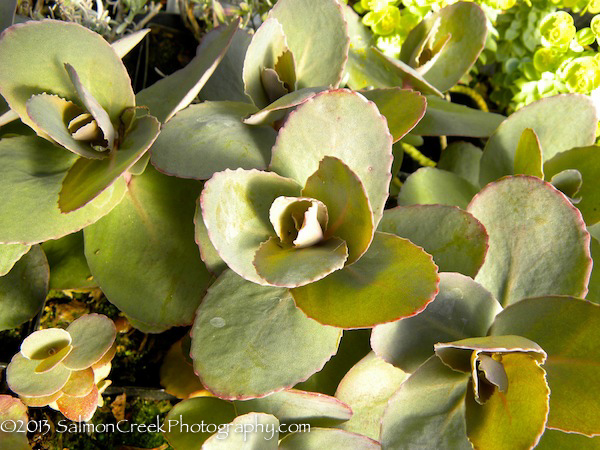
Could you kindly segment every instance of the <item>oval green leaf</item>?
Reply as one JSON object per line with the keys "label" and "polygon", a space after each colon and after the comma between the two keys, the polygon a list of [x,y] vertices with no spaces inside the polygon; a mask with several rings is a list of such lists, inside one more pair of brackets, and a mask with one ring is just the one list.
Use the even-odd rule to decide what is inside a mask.
{"label": "oval green leaf", "polygon": [[277,450],[279,437],[279,422],[276,417],[267,414],[251,412],[247,414],[236,417],[226,430],[219,431],[209,438],[206,441],[202,446],[202,450],[228,450],[233,449],[256,450]]}
{"label": "oval green leaf", "polygon": [[376,232],[368,251],[354,264],[336,272],[317,282],[290,290],[297,306],[310,317],[324,324],[345,328],[359,328],[368,327],[414,315],[422,311],[438,292],[438,283],[437,268],[430,255],[409,241],[389,234]]}
{"label": "oval green leaf", "polygon": [[41,373],[36,373],[35,370],[40,361],[30,360],[26,359],[21,353],[17,353],[12,359],[6,370],[6,378],[9,388],[17,394],[29,397],[43,397],[48,396],[57,392],[67,383],[71,371],[61,364],[49,371]]}
{"label": "oval green leaf", "polygon": [[320,428],[311,428],[310,432],[294,432],[284,437],[280,442],[279,450],[329,449],[336,450],[348,449],[377,450],[381,449],[380,443],[365,436],[343,430]]}
{"label": "oval green leaf", "polygon": [[67,329],[72,338],[73,351],[63,360],[62,365],[72,370],[82,370],[87,368],[98,362],[111,347],[115,341],[116,335],[116,330],[114,322],[106,316],[94,313],[82,316],[70,324]]}
{"label": "oval green leaf", "polygon": [[321,325],[306,317],[296,307],[287,290],[278,288],[260,286],[245,280],[231,271],[225,271],[211,287],[199,307],[193,329],[191,354],[195,370],[205,387],[222,398],[235,399],[262,397],[270,393],[288,388],[305,379],[322,368],[327,360],[336,352],[341,336],[341,330]]}
{"label": "oval green leaf", "polygon": [[0,277],[8,274],[18,260],[30,250],[31,246],[23,244],[2,244],[0,247]]}
{"label": "oval green leaf", "polygon": [[[14,450],[31,450],[27,436],[25,427],[21,432],[19,429],[19,423],[28,423],[27,407],[18,399],[9,395],[0,395],[0,422],[6,424],[0,432],[0,446]],[[10,426],[14,424],[14,427]]]}
{"label": "oval green leaf", "polygon": [[62,290],[85,289],[90,289],[98,286],[91,274],[84,252],[84,245],[83,232],[78,232],[66,236],[57,240],[51,240],[44,242],[41,246],[47,257],[50,268],[50,289]]}
{"label": "oval green leaf", "polygon": [[560,295],[585,296],[590,275],[592,262],[589,250],[590,238],[579,212],[564,195],[549,184],[535,177],[517,176],[502,179],[485,187],[473,200],[467,210],[484,225],[489,235],[489,249],[486,259],[475,280],[487,288],[504,307],[528,297],[547,295]]}
{"label": "oval green leaf", "polygon": [[66,330],[58,328],[50,328],[36,331],[25,338],[21,344],[20,350],[22,355],[28,359],[41,361],[53,355],[64,348],[68,347],[72,341],[72,337]]}

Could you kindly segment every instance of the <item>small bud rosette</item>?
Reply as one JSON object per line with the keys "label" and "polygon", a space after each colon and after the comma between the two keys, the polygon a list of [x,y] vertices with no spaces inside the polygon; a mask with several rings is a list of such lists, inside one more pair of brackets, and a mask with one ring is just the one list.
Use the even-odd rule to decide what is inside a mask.
{"label": "small bud rosette", "polygon": [[[297,305],[310,316],[324,323],[344,327],[370,326],[417,313],[433,298],[437,289],[437,269],[430,256],[406,239],[375,231],[383,212],[391,176],[391,138],[384,119],[373,104],[359,94],[344,90],[335,90],[316,95],[293,112],[278,135],[270,167],[276,173],[242,169],[217,172],[206,184],[200,199],[202,222],[207,228],[210,240],[220,256],[231,269],[247,280],[261,285],[290,288]],[[389,303],[384,301],[387,295],[391,296]]]}
{"label": "small bud rosette", "polygon": [[18,394],[25,405],[38,407],[49,406],[58,410],[69,419],[75,421],[89,421],[97,409],[103,403],[101,394],[111,382],[106,379],[110,371],[112,360],[116,351],[115,342],[116,330],[113,322],[105,316],[96,313],[83,316],[71,323],[66,330],[55,328],[39,330],[27,337],[21,345],[21,351],[14,356],[7,368],[7,382],[11,390]]}

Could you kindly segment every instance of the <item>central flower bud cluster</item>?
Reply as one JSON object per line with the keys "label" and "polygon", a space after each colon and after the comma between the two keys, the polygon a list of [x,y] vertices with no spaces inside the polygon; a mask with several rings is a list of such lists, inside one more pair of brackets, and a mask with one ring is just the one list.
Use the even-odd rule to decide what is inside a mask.
{"label": "central flower bud cluster", "polygon": [[269,216],[271,222],[277,235],[282,243],[291,245],[297,248],[306,248],[317,244],[323,241],[328,222],[328,213],[327,208],[321,201],[310,198],[280,196],[274,200],[270,209]]}

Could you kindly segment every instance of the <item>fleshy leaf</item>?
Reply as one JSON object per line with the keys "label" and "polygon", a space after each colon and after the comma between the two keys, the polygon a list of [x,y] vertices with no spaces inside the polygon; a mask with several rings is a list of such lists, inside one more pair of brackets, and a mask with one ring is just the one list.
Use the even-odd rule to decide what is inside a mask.
{"label": "fleshy leaf", "polygon": [[450,102],[432,95],[426,96],[427,106],[424,117],[419,122],[412,131],[413,134],[425,136],[456,136],[487,137],[491,135],[506,118],[499,114],[486,112],[455,103]]}
{"label": "fleshy leaf", "polygon": [[388,89],[374,89],[361,92],[367,99],[375,103],[381,114],[386,118],[389,130],[393,137],[394,143],[401,139],[417,125],[424,115],[427,104],[424,96],[417,92],[396,87]]}
{"label": "fleshy leaf", "polygon": [[122,59],[134,48],[140,43],[151,30],[150,28],[145,28],[127,35],[119,39],[111,44],[111,46],[117,55]]}
{"label": "fleshy leaf", "polygon": [[411,174],[403,185],[398,198],[398,204],[403,205],[430,204],[440,204],[454,206],[465,209],[478,190],[476,187],[466,180],[453,173],[431,167],[424,167]]}
{"label": "fleshy leaf", "polygon": [[335,236],[345,241],[348,248],[348,259],[346,264],[352,264],[366,252],[374,234],[373,215],[365,188],[356,174],[345,164],[337,158],[326,156],[319,164],[318,170],[308,178],[302,191],[302,195],[320,200],[326,205],[328,213],[328,224],[325,233],[325,239]]}
{"label": "fleshy leaf", "polygon": [[434,344],[451,340],[485,335],[501,307],[491,294],[470,278],[456,273],[440,273],[440,292],[424,311],[417,315],[395,322],[374,327],[371,337],[371,345],[377,355],[386,361],[408,372],[412,372],[434,353]]}
{"label": "fleshy leaf", "polygon": [[383,211],[391,178],[392,152],[392,138],[387,128],[385,119],[381,116],[374,104],[366,100],[362,95],[346,90],[335,90],[317,94],[300,106],[288,119],[284,127],[280,130],[273,152],[270,169],[283,176],[291,178],[303,186],[309,177],[317,170],[320,162],[326,156],[337,157],[353,171],[364,185],[374,216],[374,224],[378,223]]}
{"label": "fleshy leaf", "polygon": [[251,97],[255,105],[259,108],[264,108],[271,103],[262,80],[262,71],[265,69],[274,69],[278,57],[288,49],[286,38],[281,24],[275,18],[269,18],[261,25],[254,35],[245,55],[243,70],[243,76],[245,91],[248,96]]}
{"label": "fleshy leaf", "polygon": [[30,250],[31,246],[23,244],[2,244],[0,247],[0,277],[7,275],[17,262]]}
{"label": "fleshy leaf", "polygon": [[239,26],[239,20],[234,20],[230,25],[218,31],[218,36],[214,35],[202,42],[198,48],[197,54],[187,66],[160,80],[137,94],[136,99],[138,105],[147,106],[153,116],[157,117],[160,122],[166,122],[178,112],[189,105],[196,97],[217,66],[223,58]]}
{"label": "fleshy leaf", "polygon": [[542,363],[546,360],[547,354],[537,343],[533,341],[518,335],[495,335],[493,336],[475,337],[463,339],[452,342],[438,343],[434,345],[435,353],[446,365],[454,370],[466,372],[472,372],[472,353],[478,354],[482,352],[503,354],[519,352],[524,353]]}
{"label": "fleshy leaf", "polygon": [[201,423],[218,425],[231,423],[236,417],[236,413],[232,403],[217,398],[209,397],[198,397],[182,401],[174,406],[167,415],[164,422],[169,425],[164,434],[169,444],[176,450],[180,450],[199,449],[204,441],[210,437],[211,432],[202,432]]}
{"label": "fleshy leaf", "polygon": [[[194,244],[193,217],[201,183],[166,176],[149,167],[142,175],[131,179],[126,197],[112,212],[100,221],[85,229],[85,253],[92,273],[108,299],[129,317],[145,323],[156,331],[163,331],[170,327],[190,324],[211,277],[203,265],[197,248]],[[144,304],[140,305],[140,298],[144,298]]]}
{"label": "fleshy leaf", "polygon": [[[245,93],[242,75],[244,58],[252,38],[252,35],[246,29],[238,29],[234,35],[230,45],[222,60],[216,68],[213,74],[205,84],[199,94],[199,98],[204,101],[234,101],[239,102],[252,103],[252,100]],[[203,37],[203,43],[207,44],[214,39],[218,39],[220,32],[218,28],[210,31]]]}
{"label": "fleshy leaf", "polygon": [[174,343],[169,350],[163,360],[160,370],[160,384],[164,387],[166,392],[179,398],[183,399],[200,394],[208,394],[204,387],[194,372],[189,355],[185,356],[182,346],[183,339]]}
{"label": "fleshy leaf", "polygon": [[317,449],[348,449],[377,450],[381,448],[379,443],[365,436],[343,430],[324,428],[311,428],[310,432],[298,432],[290,433],[281,440],[279,450],[294,450]]}
{"label": "fleshy leaf", "polygon": [[375,439],[379,439],[382,416],[387,405],[388,400],[408,376],[405,372],[385,362],[371,352],[353,367],[344,377],[340,383],[336,392],[336,397],[347,404],[352,410],[352,417],[347,421],[339,425],[338,428],[363,435]]}
{"label": "fleshy leaf", "polygon": [[97,284],[93,278],[84,254],[84,247],[83,232],[78,232],[66,236],[57,240],[51,240],[44,242],[41,246],[47,256],[50,267],[50,289],[64,290],[79,289],[88,289],[97,287]]}
{"label": "fleshy leaf", "polygon": [[136,120],[120,148],[110,157],[100,160],[92,160],[80,157],[68,171],[64,179],[60,193],[58,203],[62,212],[71,212],[87,204],[112,185],[125,172],[135,164],[150,147],[160,132],[160,124],[153,116],[147,116]]}
{"label": "fleshy leaf", "polygon": [[353,412],[348,405],[337,399],[320,393],[307,392],[294,389],[290,389],[261,398],[235,402],[236,411],[241,414],[256,411],[274,415],[282,424],[301,423],[309,424],[313,426],[330,426],[345,422],[352,416]]}
{"label": "fleshy leaf", "polygon": [[581,173],[575,169],[566,169],[556,174],[550,179],[550,183],[557,189],[564,193],[568,197],[569,197],[572,203],[578,204],[581,198],[582,197],[576,197],[583,183],[583,179]]}
{"label": "fleshy leaf", "polygon": [[547,161],[559,153],[572,148],[594,144],[598,119],[596,111],[591,100],[586,96],[574,94],[568,94],[545,98],[533,103],[510,115],[497,129],[490,137],[484,149],[481,162],[480,184],[484,185],[506,175],[514,174],[514,162],[519,140],[524,130],[530,128],[535,132],[539,140],[542,151],[542,161]]}
{"label": "fleshy leaf", "polygon": [[471,277],[475,276],[482,265],[487,251],[488,237],[483,225],[470,214],[458,208],[444,205],[416,205],[412,206],[400,207],[386,210],[377,230],[408,239],[415,244],[422,247],[428,253],[432,255],[441,272],[458,272]]}
{"label": "fleshy leaf", "polygon": [[381,442],[384,448],[407,449],[416,448],[439,449],[444,448],[462,450],[472,449],[466,435],[464,416],[464,400],[468,383],[468,375],[454,371],[445,366],[437,357],[433,356],[407,379],[390,399],[382,420]]}
{"label": "fleshy leaf", "polygon": [[[459,2],[445,7],[427,17],[409,33],[401,49],[400,59],[418,69],[426,80],[441,91],[446,91],[456,84],[469,70],[476,60],[484,47],[487,34],[487,19],[481,7],[474,3]],[[440,47],[439,53],[435,52]]]}
{"label": "fleshy leaf", "polygon": [[[125,190],[125,182],[121,179],[83,208],[65,215],[59,210],[57,201],[62,181],[67,171],[73,165],[75,155],[59,150],[49,142],[35,137],[15,137],[2,139],[0,143],[0,189],[3,193],[0,203],[0,209],[3,213],[0,217],[0,242],[7,243],[17,242],[30,244],[61,237],[81,229],[108,213],[123,197]],[[20,189],[13,189],[18,184]]]}
{"label": "fleshy leaf", "polygon": [[103,137],[107,142],[107,147],[109,150],[113,150],[115,139],[117,138],[117,134],[108,114],[82,82],[75,68],[68,63],[65,63],[65,67],[73,85],[77,93],[78,98],[88,112],[92,115],[98,126],[102,131]]}
{"label": "fleshy leaf", "polygon": [[269,285],[293,288],[315,282],[338,270],[343,268],[348,256],[348,248],[343,240],[333,237],[327,240],[311,246],[299,248],[282,244],[278,237],[271,237],[257,249],[253,263],[259,276],[263,278]]}
{"label": "fleshy leaf", "polygon": [[55,95],[49,95],[45,93],[33,96],[26,103],[26,108],[28,116],[36,125],[41,130],[63,147],[77,155],[92,159],[101,159],[107,156],[106,153],[95,151],[87,141],[76,140],[67,128],[67,124],[81,113],[81,109],[73,103],[63,99]]}
{"label": "fleshy leaf", "polygon": [[276,198],[282,196],[299,196],[301,187],[292,180],[281,177],[273,173],[238,169],[234,171],[228,170],[217,173],[206,183],[200,199],[201,211],[210,239],[220,256],[232,270],[254,283],[267,284],[257,273],[252,261],[259,246],[275,233],[269,220],[269,209]]}
{"label": "fleshy leaf", "polygon": [[276,417],[267,414],[251,412],[247,414],[236,417],[230,425],[226,432],[218,432],[206,440],[202,446],[202,449],[209,450],[216,450],[220,449],[225,450],[233,449],[256,450],[277,450],[279,437],[279,422]]}
{"label": "fleshy leaf", "polygon": [[209,272],[216,276],[220,275],[227,267],[227,265],[218,254],[208,235],[208,231],[204,223],[201,211],[199,198],[198,200],[194,217],[195,233],[195,240],[200,250],[200,254],[201,258]]}
{"label": "fleshy leaf", "polygon": [[[0,446],[13,450],[31,450],[27,436],[26,427],[19,431],[20,423],[28,424],[27,408],[20,400],[9,395],[0,395],[0,422],[6,424],[0,432]],[[14,423],[14,428],[10,426]]]}
{"label": "fleshy leaf", "polygon": [[0,40],[0,60],[5,62],[0,69],[0,93],[6,99],[12,110],[16,112],[24,123],[39,131],[26,112],[26,102],[34,95],[48,92],[74,102],[77,98],[77,93],[65,71],[64,63],[68,63],[76,67],[82,82],[90,93],[107,112],[112,122],[117,124],[123,111],[135,105],[134,96],[129,77],[123,64],[114,50],[100,35],[89,30],[78,24],[52,20],[42,20],[19,24],[7,29]]}
{"label": "fleshy leaf", "polygon": [[473,397],[472,390],[468,391],[465,403],[465,420],[469,439],[475,448],[484,448],[492,450],[497,450],[509,448],[534,448],[544,430],[548,412],[548,404],[550,395],[544,371],[536,360],[524,354],[514,353],[508,353],[501,356],[501,363],[505,370],[508,378],[508,388],[505,393],[495,389],[490,398],[482,405],[478,404]]}
{"label": "fleshy leaf", "polygon": [[116,329],[112,320],[103,315],[93,313],[82,316],[71,323],[67,329],[72,338],[72,342],[73,350],[63,362],[63,365],[71,370],[82,370],[87,368],[99,361],[112,346],[116,336]]}
{"label": "fleshy leaf", "polygon": [[73,347],[69,345],[60,350],[41,361],[35,369],[35,373],[42,373],[50,371],[63,361],[68,355],[72,351]]}
{"label": "fleshy leaf", "polygon": [[65,395],[73,397],[85,397],[92,391],[95,385],[94,380],[94,373],[93,368],[89,367],[85,369],[71,372],[69,379],[61,390]]}
{"label": "fleshy leaf", "polygon": [[243,118],[257,109],[248,103],[225,102],[204,102],[190,106],[173,117],[163,128],[158,138],[151,148],[152,164],[162,172],[184,178],[208,179],[215,173],[223,170],[240,168],[247,169],[265,169],[270,159],[270,151],[275,142],[276,134],[272,128],[251,126],[241,122]]}
{"label": "fleshy leaf", "polygon": [[564,431],[593,435],[600,433],[600,416],[598,412],[598,404],[595,400],[600,394],[600,389],[596,380],[597,369],[600,362],[600,352],[596,344],[600,338],[600,306],[587,301],[566,297],[543,297],[528,299],[510,306],[498,315],[490,331],[494,334],[518,334],[536,342],[548,353],[548,359],[544,365],[551,393],[548,426]]}
{"label": "fleshy leaf", "polygon": [[600,177],[600,148],[597,146],[588,146],[590,147],[575,148],[556,155],[544,164],[544,170],[546,179],[550,179],[559,173],[568,169],[574,169],[580,172],[584,181],[576,195],[582,199],[576,205],[581,212],[587,224],[592,225],[600,220],[600,208],[597,206],[600,202],[600,192],[597,181]]}
{"label": "fleshy leaf", "polygon": [[296,307],[287,290],[279,288],[261,286],[247,281],[230,271],[225,271],[209,290],[199,307],[193,329],[191,354],[194,361],[194,368],[205,387],[222,398],[237,399],[260,397],[290,387],[321,369],[327,360],[336,352],[341,334],[341,330],[321,325],[303,315]]}
{"label": "fleshy leaf", "polygon": [[323,87],[315,87],[313,88],[306,88],[289,93],[280,98],[259,111],[253,113],[243,120],[243,122],[249,125],[261,125],[270,124],[285,117],[289,111],[305,102],[316,94],[325,90]]}
{"label": "fleshy leaf", "polygon": [[[9,27],[13,24],[18,0],[7,0],[0,5],[0,32],[4,31],[5,29]],[[6,396],[0,397],[5,400]]]}
{"label": "fleshy leaf", "polygon": [[468,142],[460,141],[450,144],[442,153],[436,168],[451,172],[470,182],[473,186],[478,186],[479,182],[479,169],[482,152],[480,148]]}
{"label": "fleshy leaf", "polygon": [[368,327],[417,314],[434,298],[438,290],[438,282],[437,269],[430,255],[409,241],[386,233],[376,232],[368,251],[354,264],[336,272],[317,282],[290,290],[297,306],[310,317],[324,324],[345,328],[355,328]]}
{"label": "fleshy leaf", "polygon": [[514,158],[514,174],[521,174],[534,176],[543,179],[544,177],[542,166],[542,150],[540,142],[537,135],[534,130],[530,128],[526,128],[522,133],[518,142]]}
{"label": "fleshy leaf", "polygon": [[[594,265],[592,271],[588,287],[589,290],[586,299],[596,303],[600,303],[600,268],[598,265]],[[591,240],[590,248],[592,257],[594,261],[600,261],[600,241],[593,236],[592,235]]]}
{"label": "fleshy leaf", "polygon": [[274,18],[280,23],[287,39],[287,43],[294,57],[297,82],[297,89],[319,86],[331,86],[335,88],[339,85],[347,59],[349,44],[347,28],[340,5],[334,0],[322,0],[318,2],[307,0],[284,0],[277,2],[269,14],[269,18]]}
{"label": "fleshy leaf", "polygon": [[40,361],[30,360],[26,359],[21,353],[17,353],[12,359],[6,370],[6,378],[9,388],[19,395],[31,397],[41,397],[48,396],[57,392],[66,384],[70,375],[70,370],[63,365],[58,365],[53,369],[49,371],[41,373],[36,373],[35,370]]}
{"label": "fleshy leaf", "polygon": [[467,210],[484,225],[489,235],[489,249],[484,263],[475,280],[487,288],[504,307],[528,297],[547,295],[562,295],[585,296],[591,270],[591,259],[589,251],[589,236],[580,213],[562,194],[550,185],[535,177],[517,176],[502,179],[485,187],[473,200]]}
{"label": "fleshy leaf", "polygon": [[402,80],[402,87],[406,89],[414,89],[424,94],[436,95],[443,98],[443,94],[434,85],[429,82],[415,69],[402,61],[389,57],[375,47],[369,48],[369,50],[375,58],[387,71],[392,72],[394,76]]}
{"label": "fleshy leaf", "polygon": [[34,246],[31,250],[18,261],[5,276],[0,277],[0,330],[15,328],[34,317],[42,308],[48,292],[49,272],[48,262],[43,252],[38,246]]}
{"label": "fleshy leaf", "polygon": [[28,359],[35,360],[43,360],[53,355],[57,352],[69,346],[72,340],[71,336],[66,330],[58,328],[51,328],[36,331],[25,338],[21,344],[20,350],[22,355]]}
{"label": "fleshy leaf", "polygon": [[59,398],[63,395],[62,391],[58,391],[55,393],[47,396],[41,397],[32,397],[20,396],[20,398],[25,405],[29,407],[42,407],[47,406],[55,402]]}
{"label": "fleshy leaf", "polygon": [[70,420],[79,422],[88,421],[93,417],[98,405],[100,395],[97,388],[94,384],[90,393],[83,397],[72,397],[68,395],[64,395],[57,399],[56,403],[61,413]]}
{"label": "fleshy leaf", "polygon": [[596,450],[600,449],[600,435],[592,438],[580,434],[568,433],[557,430],[547,428],[541,438],[538,444],[535,448],[538,450],[554,450],[558,449],[565,450],[578,450],[583,449],[592,450]]}
{"label": "fleshy leaf", "polygon": [[269,211],[269,219],[274,229],[277,236],[282,244],[292,245],[297,248],[301,248],[317,244],[323,240],[323,234],[327,227],[328,219],[328,213],[327,208],[321,201],[308,197],[288,197],[282,196],[275,199]]}

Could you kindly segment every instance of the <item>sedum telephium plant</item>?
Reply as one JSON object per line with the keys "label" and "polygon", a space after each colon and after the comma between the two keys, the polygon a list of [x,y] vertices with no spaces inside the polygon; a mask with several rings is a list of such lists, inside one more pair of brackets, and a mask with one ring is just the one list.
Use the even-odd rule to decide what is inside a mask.
{"label": "sedum telephium plant", "polygon": [[[99,287],[138,330],[157,333],[175,326],[192,326],[187,336],[173,346],[162,365],[161,379],[168,391],[183,399],[166,418],[189,424],[164,432],[174,449],[248,448],[534,448],[584,447],[600,433],[595,372],[599,362],[600,280],[590,257],[598,255],[598,148],[593,145],[598,118],[591,99],[574,93],[537,101],[507,118],[447,102],[443,96],[469,71],[486,44],[486,16],[475,2],[456,2],[428,16],[407,34],[398,61],[375,49],[372,35],[352,8],[332,0],[280,0],[253,36],[234,24],[210,31],[190,64],[134,96],[120,58],[134,43],[109,44],[80,26],[50,21],[12,26],[0,37],[0,92],[21,123],[0,140],[0,208],[0,284],[2,329],[14,328],[39,313],[48,290]],[[82,398],[101,399],[93,376],[113,351],[114,326],[101,316],[89,315],[77,320],[66,330],[41,330],[28,337],[8,368],[8,385],[22,400],[0,397],[1,417],[24,417],[25,405],[51,404],[72,418],[87,420],[96,408]],[[405,144],[423,136],[464,136],[487,139],[484,149],[458,140],[444,150],[437,167],[423,167],[407,177],[397,193],[391,194],[390,181],[397,173]],[[241,434],[193,433],[201,423],[234,427],[260,423],[275,430],[269,439],[258,430],[245,444]],[[312,432],[278,436],[278,424],[310,423]],[[71,254],[78,271],[67,270],[59,254]],[[0,433],[1,444],[23,437]],[[390,200],[400,206],[385,210]]]}

